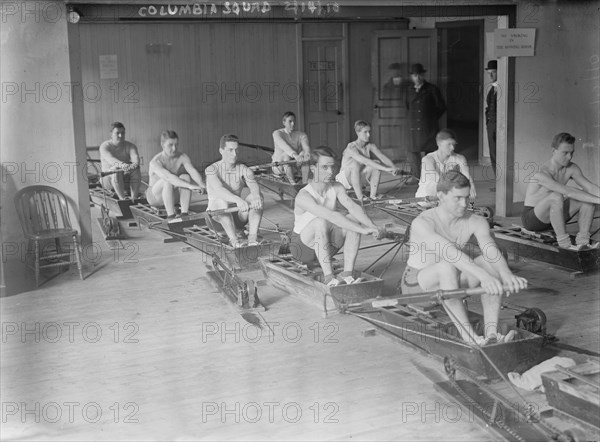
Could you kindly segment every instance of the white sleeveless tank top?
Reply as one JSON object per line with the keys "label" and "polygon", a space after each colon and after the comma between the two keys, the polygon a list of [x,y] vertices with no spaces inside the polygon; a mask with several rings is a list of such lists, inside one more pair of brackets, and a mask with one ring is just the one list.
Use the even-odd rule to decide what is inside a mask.
{"label": "white sleeveless tank top", "polygon": [[[308,192],[316,201],[320,205],[326,207],[331,210],[335,209],[337,199],[335,190],[333,186],[329,187],[324,196],[319,195],[312,187],[309,183],[302,189]],[[295,217],[294,228],[294,233],[300,234],[305,227],[313,220],[317,217],[315,215],[307,211],[301,214],[297,211],[302,209],[295,208],[294,213]]]}

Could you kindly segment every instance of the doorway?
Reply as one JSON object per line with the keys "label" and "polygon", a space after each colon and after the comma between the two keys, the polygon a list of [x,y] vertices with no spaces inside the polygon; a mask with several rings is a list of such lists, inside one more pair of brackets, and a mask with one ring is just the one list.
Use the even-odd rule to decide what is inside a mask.
{"label": "doorway", "polygon": [[455,131],[458,139],[457,152],[465,156],[469,163],[478,164],[483,157],[483,122],[481,109],[483,105],[482,95],[483,85],[483,42],[484,24],[483,20],[469,20],[465,21],[443,22],[435,24],[439,31],[439,85],[447,101],[446,126]]}

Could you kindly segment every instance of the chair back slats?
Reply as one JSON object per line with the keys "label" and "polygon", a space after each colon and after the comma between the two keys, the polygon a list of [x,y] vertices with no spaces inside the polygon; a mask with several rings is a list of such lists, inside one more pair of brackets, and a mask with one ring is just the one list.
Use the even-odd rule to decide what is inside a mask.
{"label": "chair back slats", "polygon": [[31,186],[21,189],[15,196],[15,203],[20,221],[25,234],[37,234],[43,231],[66,228],[70,229],[71,225],[69,217],[67,201],[64,195],[57,189],[47,186]]}

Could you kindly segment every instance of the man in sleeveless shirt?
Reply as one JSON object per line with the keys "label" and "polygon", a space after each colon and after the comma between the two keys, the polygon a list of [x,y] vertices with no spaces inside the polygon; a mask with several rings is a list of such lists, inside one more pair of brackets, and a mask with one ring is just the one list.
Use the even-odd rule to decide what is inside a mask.
{"label": "man in sleeveless shirt", "polygon": [[421,175],[418,188],[415,197],[435,197],[437,193],[436,187],[441,175],[450,170],[457,170],[467,177],[470,183],[470,197],[473,201],[476,197],[476,192],[473,180],[469,172],[466,158],[462,155],[454,152],[457,143],[455,133],[449,129],[444,129],[437,133],[436,138],[437,150],[428,154],[423,157],[421,168]]}
{"label": "man in sleeveless shirt", "polygon": [[[296,121],[296,117],[293,112],[289,111],[283,114],[282,121],[284,127],[276,130],[272,133],[274,145],[274,152],[272,158],[273,162],[280,162],[289,161],[293,159],[299,162],[307,162],[310,157],[310,148],[307,135],[303,132],[295,130]],[[294,171],[292,164],[279,167],[273,167],[273,173],[277,175],[284,173],[291,184],[297,184]],[[308,174],[305,173],[306,167],[303,167],[303,177]]]}
{"label": "man in sleeveless shirt", "polygon": [[166,130],[161,133],[161,143],[162,151],[153,157],[149,166],[149,186],[146,192],[146,199],[151,206],[158,207],[165,207],[169,221],[176,217],[175,208],[175,203],[178,198],[182,216],[188,215],[192,191],[203,192],[206,187],[200,173],[193,165],[188,155],[178,151],[179,140],[176,131]]}
{"label": "man in sleeveless shirt", "polygon": [[[220,161],[213,163],[205,169],[207,184],[208,203],[207,210],[213,210],[224,209],[234,205],[240,210],[236,213],[226,213],[213,218],[221,224],[233,247],[242,247],[246,245],[258,245],[258,233],[263,211],[263,197],[258,184],[251,169],[245,165],[237,162],[239,142],[237,136],[230,134],[221,136],[219,151],[222,157]],[[248,225],[248,239],[244,237],[243,230]],[[247,187],[249,194],[244,197],[242,193]]]}
{"label": "man in sleeveless shirt", "polygon": [[[391,160],[384,154],[380,150],[375,144],[370,142],[370,134],[371,126],[367,121],[361,120],[355,121],[354,128],[357,135],[356,140],[348,144],[342,155],[342,161],[340,171],[335,179],[342,184],[348,190],[353,189],[359,201],[367,201],[362,192],[362,186],[368,182],[370,186],[370,199],[376,199],[380,179],[380,175],[382,171],[397,175],[399,171]],[[371,159],[371,155],[376,156],[376,160]]]}
{"label": "man in sleeveless shirt", "polygon": [[[349,198],[343,186],[335,181],[335,154],[330,147],[316,147],[311,153],[309,183],[296,195],[294,214],[295,220],[291,244],[292,254],[298,259],[306,263],[314,261],[315,255],[323,271],[324,283],[333,286],[341,284],[359,282],[360,278],[354,279],[354,267],[362,234],[370,234],[379,236],[383,233],[383,229],[378,228],[365,213],[362,207]],[[338,277],[334,276],[331,259],[343,246],[344,270]],[[335,210],[338,203],[348,211],[347,215]]]}
{"label": "man in sleeveless shirt", "polygon": [[[486,292],[481,298],[484,316],[484,336],[478,336],[469,322],[465,306],[460,299],[446,300],[446,305],[462,338],[468,343],[482,345],[493,342],[508,342],[514,338],[514,331],[508,332],[506,337],[498,332],[498,319],[504,285],[509,293],[517,292],[527,287],[527,280],[512,273],[490,234],[488,223],[484,218],[467,211],[470,189],[470,183],[467,177],[453,170],[442,174],[437,185],[438,206],[423,212],[412,221],[410,232],[410,250],[405,271],[400,282],[402,293],[407,294],[438,290],[451,290],[466,287],[482,287]],[[483,253],[473,259],[468,253],[467,243],[473,235]]]}
{"label": "man in sleeveless shirt", "polygon": [[129,191],[132,200],[137,200],[141,181],[140,160],[136,145],[130,142],[125,140],[125,128],[123,124],[119,122],[114,122],[111,126],[111,139],[107,140],[100,145],[99,149],[102,172],[108,172],[117,170],[123,172],[109,175],[102,178],[103,188],[109,190],[114,190],[120,200],[126,199],[126,192]]}
{"label": "man in sleeveless shirt", "polygon": [[[552,153],[550,160],[544,163],[529,181],[524,202],[524,209],[521,216],[523,227],[528,230],[535,231],[540,231],[552,228],[555,233],[559,247],[573,249],[598,247],[598,242],[590,246],[590,230],[594,215],[600,203],[600,187],[587,179],[583,174],[579,166],[571,162],[574,151],[575,137],[567,133],[559,133],[554,138],[551,145]],[[570,236],[566,231],[566,220],[575,214],[579,209],[578,223],[579,231],[576,236],[575,245],[572,245]],[[579,188],[572,187],[566,185],[571,179]]]}

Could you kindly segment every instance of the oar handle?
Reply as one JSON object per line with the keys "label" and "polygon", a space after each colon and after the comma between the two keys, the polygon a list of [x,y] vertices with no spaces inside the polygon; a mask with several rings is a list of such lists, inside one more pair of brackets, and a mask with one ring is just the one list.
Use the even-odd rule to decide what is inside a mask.
{"label": "oar handle", "polygon": [[[350,308],[356,307],[367,308],[390,307],[418,302],[437,301],[452,299],[460,299],[469,296],[479,296],[485,294],[486,290],[481,287],[474,288],[447,290],[438,290],[418,293],[384,298],[380,299],[371,299],[360,302],[347,305]],[[508,291],[511,289],[507,286],[503,286],[503,291]]]}
{"label": "oar handle", "polygon": [[239,207],[235,206],[237,207],[231,207],[222,209],[210,210],[206,210],[206,215],[213,216],[217,216],[222,214],[231,213],[235,213],[239,211]]}
{"label": "oar handle", "polygon": [[384,199],[373,202],[376,204],[409,204],[423,202],[438,202],[438,197],[424,196],[426,197],[405,198],[401,199]]}
{"label": "oar handle", "polygon": [[250,169],[254,171],[262,169],[266,169],[272,167],[278,167],[286,165],[298,164],[298,161],[294,160],[293,160],[288,161],[274,162],[250,166],[249,167]]}
{"label": "oar handle", "polygon": [[111,171],[104,171],[100,172],[100,177],[105,177],[114,174],[120,173],[124,173],[124,171],[122,170],[115,170]]}
{"label": "oar handle", "polygon": [[248,147],[265,151],[273,153],[274,151],[274,149],[269,147],[255,144],[246,143],[242,142],[238,142],[239,145],[241,146]]}

